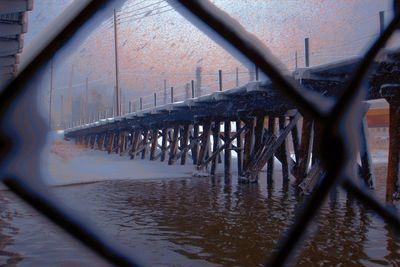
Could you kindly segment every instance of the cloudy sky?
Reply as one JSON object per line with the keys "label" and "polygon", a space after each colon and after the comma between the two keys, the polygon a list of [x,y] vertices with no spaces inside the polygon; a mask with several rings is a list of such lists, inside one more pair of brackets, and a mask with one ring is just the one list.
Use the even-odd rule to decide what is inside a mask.
{"label": "cloudy sky", "polygon": [[[217,89],[217,73],[220,68],[224,74],[224,88],[234,87],[236,66],[240,71],[240,82],[245,82],[249,80],[248,69],[178,13],[174,8],[176,4],[169,5],[165,0],[128,0],[117,3],[117,18],[120,77],[121,88],[126,99],[133,100],[140,96],[150,95],[163,88],[163,79],[167,80],[168,85],[183,89],[185,83],[194,78],[196,66],[202,67],[204,76],[203,85],[211,90]],[[299,68],[304,66],[304,38],[310,38],[311,56],[311,65],[317,65],[339,60],[348,57],[360,55],[365,48],[379,34],[379,11],[384,11],[386,24],[392,15],[391,0],[212,0],[214,4],[228,13],[242,24],[247,30],[255,35],[290,69],[295,68],[295,55],[297,51]],[[80,41],[66,46],[66,50],[55,57],[55,95],[80,94],[88,77],[91,89],[107,94],[112,98],[113,87],[115,82],[113,25],[112,7],[102,14],[90,28],[80,35]],[[29,17],[29,28],[25,38],[27,45],[48,25],[55,22],[58,16],[73,0],[35,0],[35,6]]]}

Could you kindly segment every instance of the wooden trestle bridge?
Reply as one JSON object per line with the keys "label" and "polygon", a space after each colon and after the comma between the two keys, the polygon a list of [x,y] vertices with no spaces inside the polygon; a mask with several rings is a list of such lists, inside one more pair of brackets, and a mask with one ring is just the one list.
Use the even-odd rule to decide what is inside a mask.
{"label": "wooden trestle bridge", "polygon": [[[122,155],[129,155],[130,159],[138,157],[174,164],[195,164],[196,173],[202,174],[215,175],[219,164],[223,163],[224,176],[229,177],[233,168],[231,158],[233,150],[237,156],[235,163],[240,180],[250,182],[257,181],[258,173],[267,165],[267,182],[273,182],[273,158],[276,157],[282,165],[283,182],[287,182],[292,175],[298,184],[303,183],[306,190],[324,174],[318,159],[318,144],[321,132],[311,118],[302,116],[273,86],[268,80],[262,82],[252,82],[240,87],[161,106],[138,111],[121,116],[102,120],[66,130],[65,137],[74,139],[78,143],[88,147]],[[390,51],[386,50],[375,63],[374,69],[365,84],[368,89],[368,99],[386,99],[390,105],[390,138],[387,180],[387,196],[399,197],[400,187],[399,171],[400,165],[400,50]],[[302,87],[329,96],[337,95],[361,59],[349,59],[339,63],[297,70],[292,74]],[[368,147],[366,119],[360,125],[360,175],[368,186],[374,186],[370,152]],[[365,102],[365,113],[369,105]]]}

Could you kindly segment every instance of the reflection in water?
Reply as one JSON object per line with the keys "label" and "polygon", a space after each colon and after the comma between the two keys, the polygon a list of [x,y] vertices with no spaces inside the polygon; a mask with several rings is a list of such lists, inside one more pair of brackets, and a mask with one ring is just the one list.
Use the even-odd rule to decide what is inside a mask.
{"label": "reflection in water", "polygon": [[[84,185],[58,188],[54,190],[57,195],[72,207],[91,217],[94,222],[114,239],[132,248],[133,252],[150,265],[163,266],[260,266],[276,244],[279,237],[292,222],[296,208],[305,200],[297,195],[292,185],[282,187],[282,183],[278,181],[271,187],[266,185],[266,177],[261,177],[259,184],[238,184],[235,179],[225,180],[219,177],[214,178],[197,178],[137,181],[110,181]],[[366,209],[356,200],[342,191],[338,190],[331,194],[313,225],[309,230],[309,237],[301,248],[295,264],[299,266],[322,265],[396,265],[400,264],[399,240],[394,237],[395,233],[370,210]],[[21,253],[21,257],[9,256],[21,260],[21,266],[32,266],[32,257],[26,257],[28,253],[42,256],[34,259],[37,264],[51,266],[57,263],[70,263],[71,257],[75,259],[74,265],[88,266],[95,259],[81,248],[76,253],[75,242],[54,236],[41,241],[42,247],[29,247],[23,242],[0,241],[0,254],[7,250]],[[2,235],[12,224],[15,231],[7,234],[19,240],[40,239],[39,233],[53,228],[50,224],[39,220],[37,214],[19,205],[13,205],[0,198],[3,213],[13,213],[15,209],[23,219],[11,216],[1,219]],[[36,232],[27,231],[28,222],[39,221]],[[58,255],[50,261],[49,255]]]}
{"label": "reflection in water", "polygon": [[13,236],[18,235],[18,228],[11,226],[14,214],[6,207],[10,201],[4,197],[0,193],[0,266],[7,265],[11,266],[16,264],[22,260],[22,257],[17,253],[11,252],[6,249],[6,247],[14,244]]}

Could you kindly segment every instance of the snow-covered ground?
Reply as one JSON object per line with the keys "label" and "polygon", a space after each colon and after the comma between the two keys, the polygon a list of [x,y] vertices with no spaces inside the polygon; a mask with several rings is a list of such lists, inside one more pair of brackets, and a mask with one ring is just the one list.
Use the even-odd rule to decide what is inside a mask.
{"label": "snow-covered ground", "polygon": [[[190,177],[194,174],[196,174],[194,166],[189,158],[185,166],[179,165],[180,161],[173,165],[167,165],[167,158],[165,162],[160,162],[160,160],[152,161],[148,159],[149,155],[146,155],[146,159],[142,160],[138,157],[134,160],[130,160],[128,155],[122,156],[114,153],[109,155],[104,151],[92,150],[81,147],[75,145],[73,141],[64,141],[62,133],[51,134],[50,141],[51,144],[48,150],[43,153],[43,169],[45,173],[45,183],[52,186],[87,183],[105,180],[122,179],[152,179],[169,178]],[[374,150],[372,154],[372,160],[374,164],[382,164],[387,162],[388,150]],[[235,153],[232,153],[232,171],[236,170],[236,162]],[[282,170],[279,162],[275,160],[275,169],[278,173]],[[223,165],[219,163],[217,173],[223,171]]]}
{"label": "snow-covered ground", "polygon": [[147,179],[166,178],[187,177],[192,175],[194,167],[191,163],[181,167],[181,164],[169,165],[165,162],[155,161],[150,161],[147,154],[146,159],[142,160],[138,157],[134,160],[130,160],[128,156],[120,156],[114,153],[109,155],[106,151],[91,150],[76,146],[72,141],[64,141],[60,136],[54,135],[55,139],[51,145],[50,152],[43,155],[44,171],[49,173],[45,178],[45,182],[50,185],[61,185],[94,182],[103,180],[122,179]]}

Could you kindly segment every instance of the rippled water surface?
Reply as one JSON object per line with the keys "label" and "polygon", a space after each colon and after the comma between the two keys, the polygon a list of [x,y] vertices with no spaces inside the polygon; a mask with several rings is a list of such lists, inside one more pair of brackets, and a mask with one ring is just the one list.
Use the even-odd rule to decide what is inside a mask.
{"label": "rippled water surface", "polygon": [[[108,234],[112,239],[130,247],[133,253],[145,263],[152,266],[260,266],[275,245],[279,236],[293,220],[296,208],[305,200],[297,195],[292,185],[285,186],[277,179],[272,188],[268,188],[263,177],[258,184],[240,185],[234,180],[226,182],[223,178],[182,178],[163,180],[130,180],[101,182],[83,185],[56,188],[52,190],[72,208],[91,218],[94,224]],[[400,241],[395,234],[377,215],[343,192],[338,191],[327,200],[317,219],[308,231],[309,237],[304,244],[294,262],[296,266],[330,265],[347,266],[380,266],[391,265],[400,266]],[[19,266],[108,266],[106,264],[61,231],[18,200],[10,192],[0,191],[0,265]],[[377,191],[381,192],[383,187],[381,182]]]}

